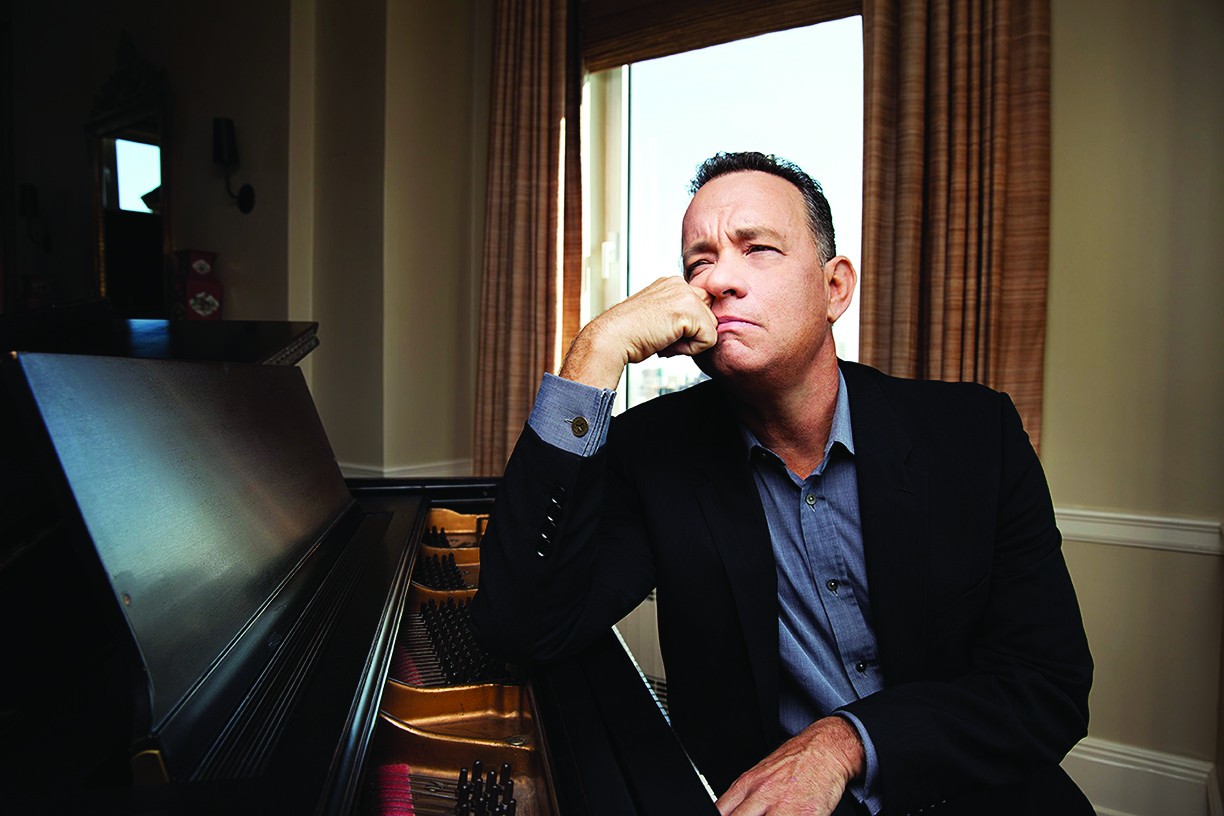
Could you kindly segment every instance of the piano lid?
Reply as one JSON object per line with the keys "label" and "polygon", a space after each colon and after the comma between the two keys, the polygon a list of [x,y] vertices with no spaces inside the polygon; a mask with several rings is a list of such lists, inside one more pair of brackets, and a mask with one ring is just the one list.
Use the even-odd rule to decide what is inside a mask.
{"label": "piano lid", "polygon": [[148,680],[152,730],[169,716],[351,501],[299,369],[248,365],[221,365],[85,356],[22,354],[16,359],[87,531],[140,650]]}
{"label": "piano lid", "polygon": [[24,313],[0,314],[0,352],[14,351],[106,356],[292,365],[297,363],[319,344],[316,321],[201,321],[150,319],[122,319],[113,317],[108,301],[102,300]]}

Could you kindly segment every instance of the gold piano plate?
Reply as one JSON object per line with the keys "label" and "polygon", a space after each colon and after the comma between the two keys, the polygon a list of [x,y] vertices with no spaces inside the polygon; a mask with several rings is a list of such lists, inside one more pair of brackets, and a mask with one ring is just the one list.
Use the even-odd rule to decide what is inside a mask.
{"label": "gold piano plate", "polygon": [[476,593],[476,589],[452,590],[436,590],[414,582],[411,587],[408,600],[408,610],[413,611],[419,610],[421,605],[431,600],[443,605],[450,599],[454,599],[456,603],[471,600]]}
{"label": "gold piano plate", "polygon": [[435,688],[423,688],[388,679],[379,709],[390,716],[429,732],[479,740],[503,741],[532,733],[534,727],[523,687],[516,685],[488,684]]}
{"label": "gold piano plate", "polygon": [[450,550],[470,549],[475,550],[486,529],[489,518],[487,514],[465,514],[446,508],[436,507],[430,509],[426,523],[427,528],[436,528],[445,533],[450,545]]}

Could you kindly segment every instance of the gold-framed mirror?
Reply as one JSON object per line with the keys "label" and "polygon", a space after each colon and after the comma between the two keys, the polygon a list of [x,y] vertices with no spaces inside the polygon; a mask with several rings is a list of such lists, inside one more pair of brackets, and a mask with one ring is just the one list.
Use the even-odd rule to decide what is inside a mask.
{"label": "gold-framed mirror", "polygon": [[114,316],[124,318],[170,318],[172,293],[171,187],[169,175],[171,94],[163,70],[142,59],[127,31],[120,34],[116,68],[97,97],[86,124],[92,156],[95,294],[110,301]]}

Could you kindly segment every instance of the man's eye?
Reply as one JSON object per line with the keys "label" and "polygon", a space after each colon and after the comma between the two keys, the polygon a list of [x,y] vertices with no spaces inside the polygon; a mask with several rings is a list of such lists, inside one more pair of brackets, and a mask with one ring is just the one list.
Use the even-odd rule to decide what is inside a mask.
{"label": "man's eye", "polygon": [[691,279],[694,274],[702,267],[708,265],[709,261],[703,259],[694,261],[685,267],[685,275],[686,279]]}
{"label": "man's eye", "polygon": [[750,245],[746,251],[750,253],[765,251],[777,252],[778,250],[774,247],[766,245]]}

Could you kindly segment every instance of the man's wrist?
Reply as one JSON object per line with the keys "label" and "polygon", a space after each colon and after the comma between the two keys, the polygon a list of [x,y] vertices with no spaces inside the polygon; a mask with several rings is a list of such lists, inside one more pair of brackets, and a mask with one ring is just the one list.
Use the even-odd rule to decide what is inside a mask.
{"label": "man's wrist", "polygon": [[826,746],[839,760],[845,772],[847,782],[862,778],[865,772],[866,760],[864,746],[855,727],[846,719],[840,716],[834,715],[817,721],[826,731]]}
{"label": "man's wrist", "polygon": [[598,321],[594,321],[581,331],[572,343],[564,359],[558,375],[563,378],[601,389],[616,390],[627,362],[627,356],[623,348],[609,347]]}
{"label": "man's wrist", "polygon": [[852,780],[848,788],[857,800],[872,814],[880,813],[882,806],[878,787],[879,766],[873,740],[860,719],[855,715],[844,709],[839,709],[832,713],[841,718],[855,730],[864,753],[863,770],[858,777]]}

